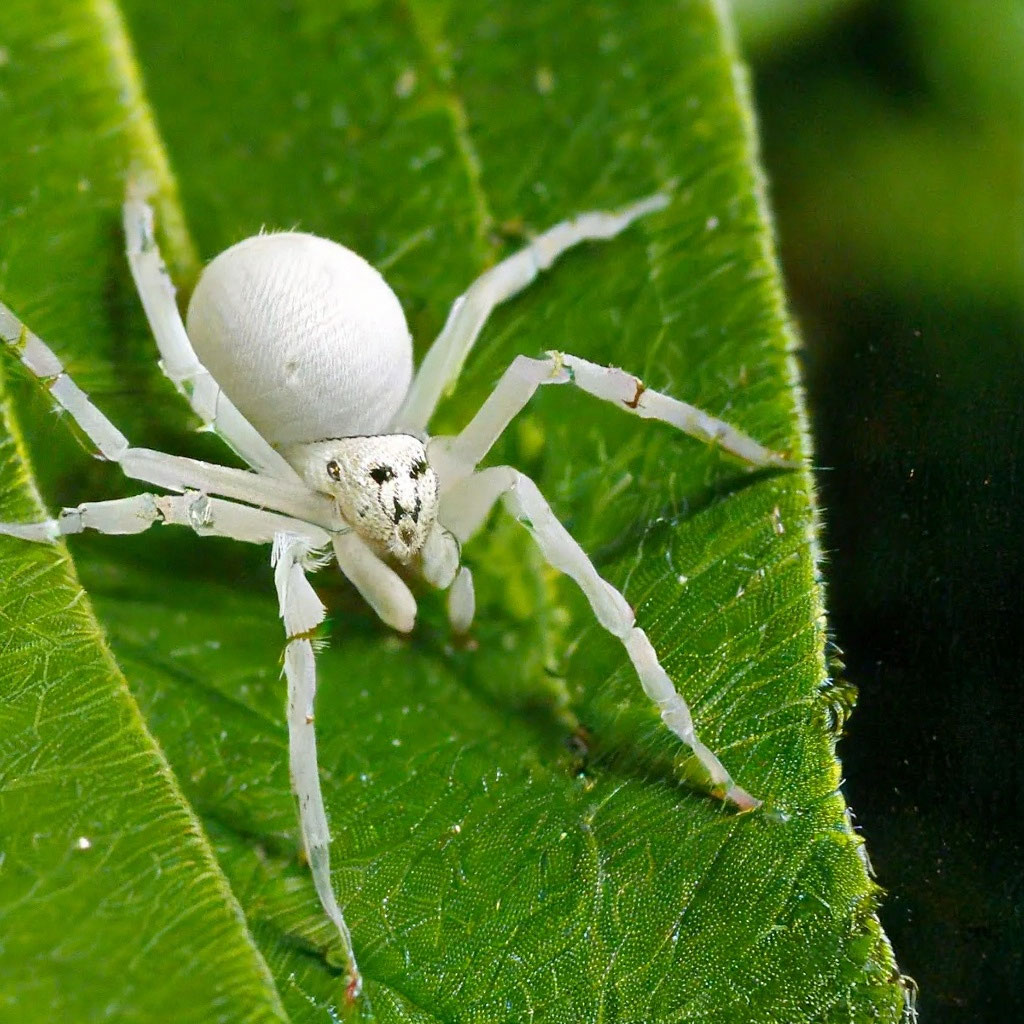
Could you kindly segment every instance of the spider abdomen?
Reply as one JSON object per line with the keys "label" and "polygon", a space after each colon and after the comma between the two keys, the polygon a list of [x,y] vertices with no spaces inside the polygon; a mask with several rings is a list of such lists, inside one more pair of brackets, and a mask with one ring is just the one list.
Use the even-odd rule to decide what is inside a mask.
{"label": "spider abdomen", "polygon": [[267,441],[280,446],[338,437],[383,433],[408,391],[412,373],[411,339],[400,303],[382,276],[361,257],[335,242],[304,233],[289,232],[256,236],[239,242],[216,257],[203,271],[187,309],[187,331],[199,358],[238,408]]}

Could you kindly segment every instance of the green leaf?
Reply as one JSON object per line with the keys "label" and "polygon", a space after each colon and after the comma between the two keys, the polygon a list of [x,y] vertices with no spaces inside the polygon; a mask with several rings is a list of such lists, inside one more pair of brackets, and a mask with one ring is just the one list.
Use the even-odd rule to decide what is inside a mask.
{"label": "green leaf", "polygon": [[[451,642],[440,595],[423,591],[419,625],[410,638],[389,635],[330,568],[314,581],[332,613],[331,648],[321,656],[317,723],[335,878],[367,981],[360,1020],[400,1021],[834,1021],[899,1020],[903,1001],[891,952],[875,917],[876,893],[843,803],[833,745],[838,690],[828,680],[811,479],[806,473],[756,475],[665,427],[638,421],[563,388],[539,395],[494,454],[532,474],[607,577],[624,589],[711,745],[743,784],[786,813],[737,816],[674,778],[676,746],[641,693],[618,644],[597,628],[577,592],[541,565],[525,529],[500,517],[465,552],[478,580],[479,619],[468,645]],[[719,8],[703,2],[575,6],[255,0],[247,5],[125,3],[127,25],[160,128],[137,98],[128,45],[107,2],[14,2],[0,12],[5,51],[0,90],[9,139],[0,166],[0,295],[58,350],[80,382],[136,443],[228,460],[216,437],[191,435],[188,411],[160,375],[122,256],[117,216],[125,167],[143,164],[160,184],[163,243],[183,284],[197,273],[185,215],[204,259],[262,226],[303,228],[340,239],[386,270],[408,313],[420,356],[461,288],[521,236],[584,208],[611,207],[670,186],[674,204],[614,241],[573,253],[490,323],[436,425],[454,430],[470,416],[514,353],[561,349],[640,372],[649,384],[724,416],[769,445],[807,450],[786,318],[754,158],[747,100]],[[98,1019],[114,1004],[123,1019],[259,1019],[282,1015],[261,958],[292,1021],[334,1021],[344,1014],[344,979],[323,956],[331,934],[299,857],[288,781],[278,619],[266,552],[167,528],[132,538],[76,537],[71,547],[89,599],[83,599],[62,550],[1,542],[4,700],[1,897],[6,917],[0,963],[7,1017]],[[78,451],[7,359],[7,383],[34,457],[5,448],[2,518],[33,517],[29,464],[52,505],[139,491]],[[120,668],[110,662],[90,608],[95,608]],[[88,852],[73,849],[78,834],[105,838]],[[179,207],[160,139],[181,185]],[[141,721],[166,751],[170,776]]]}

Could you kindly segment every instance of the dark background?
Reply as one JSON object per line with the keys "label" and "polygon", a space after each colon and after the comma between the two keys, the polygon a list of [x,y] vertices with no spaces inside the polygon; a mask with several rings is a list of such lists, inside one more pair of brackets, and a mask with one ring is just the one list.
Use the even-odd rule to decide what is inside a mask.
{"label": "dark background", "polygon": [[780,2],[769,16],[766,3],[735,1],[743,42],[751,63],[765,159],[793,310],[804,334],[808,397],[815,427],[833,635],[860,699],[841,748],[848,797],[863,830],[879,881],[889,892],[881,915],[902,969],[921,986],[918,1006],[923,1023],[1020,1020],[1024,1005],[1021,812],[1024,622],[1024,202],[1024,1],[911,0],[810,5]]}

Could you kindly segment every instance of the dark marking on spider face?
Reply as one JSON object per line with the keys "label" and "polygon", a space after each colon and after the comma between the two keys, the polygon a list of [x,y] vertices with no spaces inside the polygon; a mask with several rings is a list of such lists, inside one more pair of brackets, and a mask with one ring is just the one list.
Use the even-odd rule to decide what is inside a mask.
{"label": "dark marking on spider face", "polygon": [[409,517],[414,523],[418,522],[419,517],[422,506],[422,502],[417,494],[414,507],[411,511],[407,509],[396,499],[394,502],[394,507],[392,515],[393,522],[397,525],[403,517]]}
{"label": "dark marking on spider face", "polygon": [[423,475],[427,470],[428,466],[426,461],[422,459],[418,459],[413,465],[410,471],[410,476],[412,479],[416,479]]}
{"label": "dark marking on spider face", "polygon": [[370,476],[379,486],[395,478],[395,472],[390,466],[377,466],[370,470]]}
{"label": "dark marking on spider face", "polygon": [[637,409],[641,397],[648,387],[640,380],[636,378],[636,391],[632,400],[622,402],[626,407],[632,409]]}

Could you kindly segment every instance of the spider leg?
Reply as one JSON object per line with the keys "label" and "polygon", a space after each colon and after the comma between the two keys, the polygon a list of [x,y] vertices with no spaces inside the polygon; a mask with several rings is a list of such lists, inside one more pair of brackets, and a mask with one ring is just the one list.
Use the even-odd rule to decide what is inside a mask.
{"label": "spider leg", "polygon": [[25,367],[44,383],[55,403],[69,413],[104,458],[117,462],[129,448],[128,440],[91,402],[65,371],[63,365],[47,345],[27,328],[6,305],[0,302],[0,339],[13,350]]}
{"label": "spider leg", "polygon": [[657,193],[615,212],[589,212],[559,223],[536,237],[523,249],[484,272],[453,304],[443,329],[432,345],[417,373],[406,398],[391,427],[391,431],[418,434],[425,430],[442,395],[453,386],[469,353],[485,323],[495,307],[522,291],[563,253],[585,241],[612,239],[639,218],[666,207],[669,201],[668,195]]}
{"label": "spider leg", "polygon": [[123,207],[123,220],[128,260],[138,293],[160,353],[160,367],[207,427],[216,431],[240,457],[258,472],[295,483],[298,475],[241,414],[223,392],[214,378],[199,361],[189,339],[175,301],[175,289],[157,246],[153,229],[153,210],[143,198],[137,185],[129,185],[129,193]]}
{"label": "spider leg", "polygon": [[337,929],[349,972],[348,993],[354,997],[361,987],[361,979],[355,960],[350,933],[336,899],[331,882],[329,855],[330,834],[319,780],[314,723],[314,703],[316,688],[315,656],[310,636],[325,618],[325,610],[307,579],[304,564],[309,554],[309,547],[303,539],[282,532],[275,540],[272,559],[281,614],[287,637],[284,660],[288,691],[289,761],[293,788],[297,799],[303,845],[322,907]]}
{"label": "spider leg", "polygon": [[143,448],[130,448],[117,460],[122,470],[129,477],[172,490],[196,490],[225,497],[281,512],[288,516],[313,523],[331,531],[348,529],[331,499],[298,483],[294,484],[255,473]]}
{"label": "spider leg", "polygon": [[207,496],[199,492],[191,491],[184,494],[164,495],[145,493],[126,498],[84,503],[72,508],[64,508],[57,518],[34,523],[0,523],[0,534],[41,542],[53,541],[59,536],[76,534],[89,530],[110,535],[127,535],[141,533],[157,523],[186,526],[201,536],[213,536],[260,544],[271,544],[277,534],[285,532],[301,537],[311,548],[323,548],[329,545],[332,536],[317,526],[274,513]]}
{"label": "spider leg", "polygon": [[441,513],[458,517],[460,504],[464,503],[472,512],[462,520],[465,525],[474,520],[478,526],[490,509],[476,492],[478,480],[486,498],[492,503],[502,497],[510,512],[528,528],[546,560],[576,582],[589,602],[600,624],[622,642],[647,695],[657,706],[666,725],[694,754],[710,778],[712,792],[743,810],[755,809],[761,802],[736,784],[717,756],[697,738],[688,705],[662,666],[645,632],[635,624],[635,615],[623,595],[602,578],[584,551],[558,520],[532,479],[510,467],[501,465],[457,482],[449,491]]}
{"label": "spider leg", "polygon": [[4,305],[0,302],[0,339],[13,350],[20,360],[47,388],[53,401],[73,418],[103,458],[118,463],[126,475],[152,485],[179,491],[194,490],[222,496],[277,511],[330,530],[346,528],[331,499],[312,491],[299,481],[290,481],[141,448],[132,448],[124,435],[91,401],[66,372],[58,357]]}
{"label": "spider leg", "polygon": [[649,389],[637,378],[623,370],[606,367],[563,353],[554,353],[542,360],[520,355],[515,358],[469,424],[455,437],[431,439],[428,449],[431,464],[449,484],[471,473],[511,421],[521,411],[540,385],[570,383],[588,393],[644,418],[664,421],[691,436],[717,445],[753,466],[793,468],[798,464],[786,456],[765,447],[727,423],[670,396]]}

